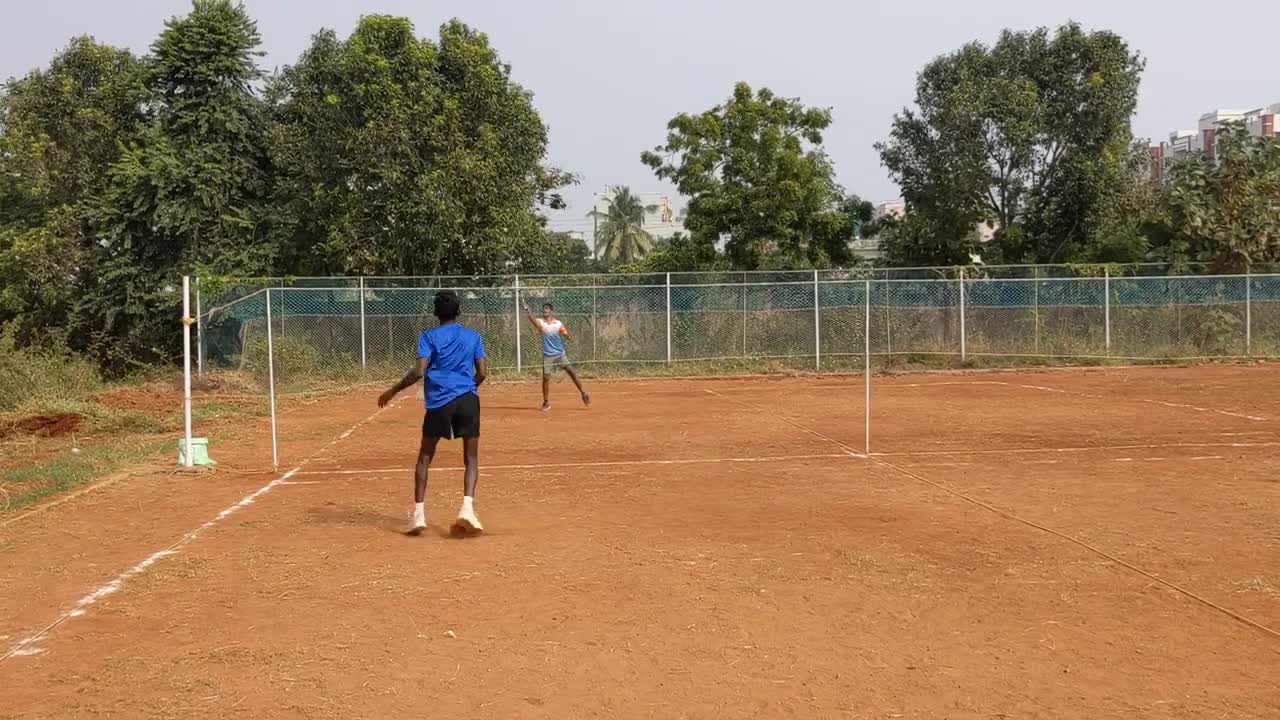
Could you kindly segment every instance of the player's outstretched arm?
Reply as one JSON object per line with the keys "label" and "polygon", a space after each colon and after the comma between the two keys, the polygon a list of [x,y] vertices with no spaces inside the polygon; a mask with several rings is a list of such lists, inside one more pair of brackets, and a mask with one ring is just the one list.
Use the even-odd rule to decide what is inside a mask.
{"label": "player's outstretched arm", "polygon": [[394,385],[383,393],[378,399],[378,407],[386,407],[396,395],[405,389],[413,385],[425,376],[428,362],[428,358],[419,357],[417,361],[416,365],[408,370],[404,376]]}

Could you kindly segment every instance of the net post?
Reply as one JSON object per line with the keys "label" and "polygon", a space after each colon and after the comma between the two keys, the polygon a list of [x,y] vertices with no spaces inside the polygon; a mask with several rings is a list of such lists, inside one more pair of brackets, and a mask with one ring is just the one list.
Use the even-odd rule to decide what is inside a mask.
{"label": "net post", "polygon": [[518,373],[522,373],[522,337],[520,312],[521,306],[519,277],[517,273],[514,277],[514,307],[516,358],[516,367]]}
{"label": "net post", "polygon": [[819,271],[815,269],[813,273],[814,322],[815,344],[815,369],[820,370],[821,366],[820,343],[820,321],[819,286]]}
{"label": "net post", "polygon": [[959,295],[960,333],[960,352],[962,363],[967,361],[967,343],[966,320],[965,280],[963,266],[958,271]]}
{"label": "net post", "polygon": [[864,452],[870,458],[871,423],[870,419],[871,397],[870,336],[871,306],[870,302],[871,282],[869,278],[865,281],[864,292]]}
{"label": "net post", "polygon": [[190,315],[190,302],[191,298],[190,277],[185,274],[182,279],[183,307],[182,311],[183,339],[183,355],[184,367],[183,371],[184,389],[183,401],[184,423],[184,468],[194,468],[194,462],[192,444],[192,407],[191,384],[191,329],[192,319]]}
{"label": "net post", "polygon": [[200,280],[198,276],[195,279],[195,307],[196,341],[197,347],[196,354],[197,376],[202,378],[204,373],[203,370],[205,356],[203,338],[202,307],[200,285]]}
{"label": "net post", "polygon": [[1106,353],[1110,355],[1111,347],[1111,306],[1110,277],[1109,268],[1104,268],[1104,340]]}
{"label": "net post", "polygon": [[1247,265],[1245,275],[1245,351],[1246,355],[1252,355],[1252,282],[1251,265]]}
{"label": "net post", "polygon": [[271,288],[267,288],[266,297],[266,315],[267,337],[268,365],[269,397],[273,466],[278,468],[277,420],[274,369],[274,353],[273,342]]}
{"label": "net post", "polygon": [[667,365],[672,363],[672,341],[671,324],[672,316],[671,293],[671,274],[668,272],[665,277],[666,283],[666,358]]}
{"label": "net post", "polygon": [[362,369],[367,369],[366,318],[365,279],[363,275],[359,277],[359,306],[360,328],[360,348]]}

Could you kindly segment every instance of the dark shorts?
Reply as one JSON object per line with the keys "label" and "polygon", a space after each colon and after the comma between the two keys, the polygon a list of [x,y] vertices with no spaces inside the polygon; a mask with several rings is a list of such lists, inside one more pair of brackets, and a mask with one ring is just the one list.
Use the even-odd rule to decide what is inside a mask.
{"label": "dark shorts", "polygon": [[424,418],[422,430],[424,436],[447,439],[478,437],[480,433],[480,401],[477,394],[469,392],[456,398],[440,408],[428,409]]}

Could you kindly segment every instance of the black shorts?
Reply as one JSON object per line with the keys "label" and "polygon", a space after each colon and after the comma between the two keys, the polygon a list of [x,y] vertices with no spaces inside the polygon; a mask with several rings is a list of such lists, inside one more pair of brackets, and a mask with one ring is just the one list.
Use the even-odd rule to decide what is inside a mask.
{"label": "black shorts", "polygon": [[422,432],[424,436],[447,439],[479,437],[480,431],[480,401],[478,395],[469,391],[439,408],[427,410],[423,422]]}

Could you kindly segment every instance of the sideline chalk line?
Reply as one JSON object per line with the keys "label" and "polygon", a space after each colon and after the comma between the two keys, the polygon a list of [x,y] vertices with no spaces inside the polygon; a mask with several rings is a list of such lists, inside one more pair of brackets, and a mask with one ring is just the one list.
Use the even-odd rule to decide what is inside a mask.
{"label": "sideline chalk line", "polygon": [[[648,459],[609,461],[487,465],[482,468],[484,472],[511,470],[522,470],[649,465],[713,464],[718,463],[758,463],[816,459],[832,459],[849,457],[848,453],[822,453],[779,456],[751,457],[731,457],[676,459]],[[335,475],[339,476],[360,475],[371,475],[412,472],[414,467],[400,468],[312,470],[297,472],[297,476],[318,476]],[[432,471],[462,471],[464,467],[439,467],[432,465]]]}
{"label": "sideline chalk line", "polygon": [[20,640],[0,657],[0,663],[12,657],[32,656],[41,654],[46,651],[38,643],[67,620],[85,615],[91,607],[101,600],[120,591],[126,582],[139,576],[160,560],[175,555],[201,535],[227,518],[253,503],[260,497],[286,482],[300,472],[305,465],[351,434],[355,430],[367,424],[386,409],[380,408],[372,414],[357,423],[294,467],[220,512],[212,519],[184,535],[167,547],[152,554],[81,598],[44,627]]}

